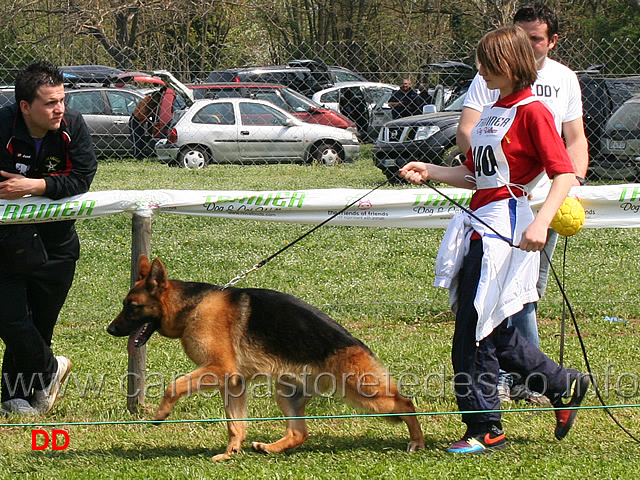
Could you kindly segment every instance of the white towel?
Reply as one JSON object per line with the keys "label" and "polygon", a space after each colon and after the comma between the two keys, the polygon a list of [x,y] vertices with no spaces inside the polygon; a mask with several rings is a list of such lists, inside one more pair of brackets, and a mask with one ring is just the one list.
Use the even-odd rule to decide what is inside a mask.
{"label": "white towel", "polygon": [[[526,303],[534,302],[539,299],[536,288],[539,271],[539,252],[526,252],[511,246],[485,225],[463,211],[451,220],[441,243],[436,261],[436,274],[434,286],[449,288],[451,309],[457,312],[458,286],[458,277],[464,258],[469,248],[471,234],[474,230],[482,236],[483,246],[483,258],[480,278],[474,302],[478,317],[476,332],[476,341],[480,341],[486,337],[508,317],[520,311]],[[516,200],[511,198],[490,203],[472,213],[477,216],[514,244],[518,244],[523,230],[533,221],[533,215],[525,196]]]}

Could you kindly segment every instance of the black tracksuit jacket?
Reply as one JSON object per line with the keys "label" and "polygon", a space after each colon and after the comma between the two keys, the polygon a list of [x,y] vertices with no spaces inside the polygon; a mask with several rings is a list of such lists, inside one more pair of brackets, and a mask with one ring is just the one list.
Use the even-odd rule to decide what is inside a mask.
{"label": "black tracksuit jacket", "polygon": [[[40,151],[36,154],[36,147],[16,103],[0,109],[0,169],[13,173],[19,173],[29,178],[44,178],[46,183],[45,197],[55,200],[87,192],[97,170],[97,163],[90,134],[82,115],[72,110],[66,109],[60,129],[53,131],[48,131],[44,138]],[[78,258],[79,246],[73,220],[59,221],[36,224],[50,258]]]}

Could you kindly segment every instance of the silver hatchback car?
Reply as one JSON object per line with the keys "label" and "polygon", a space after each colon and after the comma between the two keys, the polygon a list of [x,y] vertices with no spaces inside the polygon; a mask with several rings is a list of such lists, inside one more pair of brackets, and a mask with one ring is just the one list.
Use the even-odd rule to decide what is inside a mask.
{"label": "silver hatchback car", "polygon": [[353,160],[360,153],[360,144],[355,134],[339,128],[302,122],[285,111],[266,101],[243,98],[226,98],[215,100],[197,100],[192,106],[181,112],[168,132],[167,138],[159,141],[155,148],[159,160],[192,169],[204,168],[211,163],[232,163],[245,164],[287,162],[300,162],[305,163],[313,161],[326,165],[334,165],[340,162]]}

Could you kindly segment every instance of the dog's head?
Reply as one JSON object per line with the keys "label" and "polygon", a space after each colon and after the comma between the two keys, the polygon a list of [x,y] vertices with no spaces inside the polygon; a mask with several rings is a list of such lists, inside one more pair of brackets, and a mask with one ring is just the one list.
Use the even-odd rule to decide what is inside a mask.
{"label": "dog's head", "polygon": [[166,270],[161,261],[157,257],[151,265],[145,255],[141,255],[138,267],[138,279],[125,298],[122,311],[110,324],[107,329],[108,333],[115,336],[130,336],[129,345],[129,353],[133,354],[135,349],[144,345],[155,331],[161,328],[163,316],[163,308],[162,297],[168,282]]}

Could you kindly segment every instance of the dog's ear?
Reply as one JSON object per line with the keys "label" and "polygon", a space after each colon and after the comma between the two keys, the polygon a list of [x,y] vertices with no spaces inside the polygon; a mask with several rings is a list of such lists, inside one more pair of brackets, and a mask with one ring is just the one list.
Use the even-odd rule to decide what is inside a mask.
{"label": "dog's ear", "polygon": [[141,254],[139,258],[138,268],[137,273],[138,271],[138,281],[147,276],[149,273],[151,269],[151,265],[146,255],[142,254]]}
{"label": "dog's ear", "polygon": [[151,266],[149,275],[147,278],[147,289],[153,294],[159,293],[157,289],[163,289],[167,281],[167,273],[165,268],[163,264],[159,258],[155,258]]}

